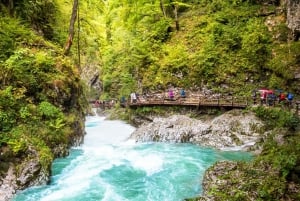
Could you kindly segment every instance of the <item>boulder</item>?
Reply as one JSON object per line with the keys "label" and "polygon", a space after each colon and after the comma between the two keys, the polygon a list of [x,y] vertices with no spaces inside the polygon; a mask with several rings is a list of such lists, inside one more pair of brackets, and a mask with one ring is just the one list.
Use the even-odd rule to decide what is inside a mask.
{"label": "boulder", "polygon": [[138,142],[149,142],[153,141],[178,143],[181,142],[185,143],[187,142],[216,148],[222,150],[243,150],[247,151],[254,147],[256,143],[264,136],[260,133],[264,124],[252,113],[249,112],[245,114],[238,110],[234,110],[223,114],[211,120],[204,121],[190,118],[184,115],[173,115],[165,118],[159,117],[154,118],[153,122],[142,125],[132,133],[131,138],[135,139]]}

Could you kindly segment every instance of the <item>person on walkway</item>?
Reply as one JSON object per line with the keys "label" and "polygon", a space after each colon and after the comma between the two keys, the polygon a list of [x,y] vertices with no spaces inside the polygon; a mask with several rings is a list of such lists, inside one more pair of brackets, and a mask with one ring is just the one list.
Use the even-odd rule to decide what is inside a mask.
{"label": "person on walkway", "polygon": [[169,99],[172,100],[174,99],[174,93],[172,89],[169,89],[168,95],[169,93]]}
{"label": "person on walkway", "polygon": [[125,96],[122,96],[120,100],[120,105],[123,107],[127,106],[126,105],[126,100]]}
{"label": "person on walkway", "polygon": [[275,106],[276,95],[273,93],[268,93],[267,96],[267,100],[268,106]]}
{"label": "person on walkway", "polygon": [[290,105],[291,107],[292,103],[294,96],[292,93],[288,92],[287,97],[289,107]]}
{"label": "person on walkway", "polygon": [[181,89],[180,92],[180,97],[182,98],[186,98],[186,94],[184,89]]}
{"label": "person on walkway", "polygon": [[262,91],[261,94],[261,98],[260,96],[261,100],[261,105],[266,104],[267,92],[268,91]]}
{"label": "person on walkway", "polygon": [[131,103],[136,103],[137,101],[137,97],[135,92],[133,92],[133,94],[132,92],[130,96],[131,98]]}
{"label": "person on walkway", "polygon": [[285,94],[281,92],[280,91],[279,98],[279,103],[284,102],[285,102],[286,98]]}
{"label": "person on walkway", "polygon": [[126,101],[126,100],[125,96],[122,96],[120,100],[121,103],[125,103]]}
{"label": "person on walkway", "polygon": [[140,102],[140,94],[138,93],[136,93],[136,98],[137,102]]}
{"label": "person on walkway", "polygon": [[257,105],[257,94],[256,90],[253,90],[252,93],[252,98],[254,106],[256,103]]}
{"label": "person on walkway", "polygon": [[99,101],[97,99],[94,104],[94,107],[98,108],[99,106]]}

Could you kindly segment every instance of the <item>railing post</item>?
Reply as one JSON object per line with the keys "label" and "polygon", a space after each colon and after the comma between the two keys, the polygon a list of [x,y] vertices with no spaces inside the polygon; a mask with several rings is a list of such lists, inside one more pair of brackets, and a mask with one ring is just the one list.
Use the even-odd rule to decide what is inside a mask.
{"label": "railing post", "polygon": [[295,104],[296,102],[296,114],[299,115],[299,111],[300,107],[299,109],[300,101],[296,101]]}
{"label": "railing post", "polygon": [[201,105],[201,96],[199,96],[199,100],[197,108],[198,111]]}
{"label": "railing post", "polygon": [[199,102],[198,104],[200,107],[201,103],[201,97],[199,95]]}

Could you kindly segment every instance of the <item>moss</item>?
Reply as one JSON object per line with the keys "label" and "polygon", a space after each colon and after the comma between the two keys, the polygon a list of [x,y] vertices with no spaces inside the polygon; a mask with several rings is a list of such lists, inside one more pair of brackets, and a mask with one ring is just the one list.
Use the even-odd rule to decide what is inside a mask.
{"label": "moss", "polygon": [[210,185],[206,194],[212,196],[216,200],[273,200],[296,200],[299,198],[300,186],[298,177],[295,177],[299,170],[300,153],[299,146],[300,135],[299,131],[292,133],[288,130],[284,131],[291,137],[285,138],[285,142],[278,143],[275,139],[275,135],[282,134],[283,130],[278,129],[271,134],[264,144],[262,153],[252,161],[247,163],[238,163],[235,165],[231,165],[217,164],[208,170],[208,172],[213,172],[217,182]]}
{"label": "moss", "polygon": [[[75,140],[76,134],[83,135],[84,124],[84,113],[87,103],[84,93],[78,70],[72,63],[70,59],[61,55],[62,49],[49,41],[44,40],[42,37],[38,36],[31,30],[25,26],[24,27],[18,19],[3,17],[1,13],[0,20],[1,29],[0,32],[1,38],[0,49],[5,50],[0,52],[0,74],[3,75],[0,79],[1,84],[0,91],[0,136],[1,162],[0,172],[4,175],[7,170],[7,163],[15,164],[20,173],[24,167],[17,164],[25,164],[30,160],[35,160],[41,167],[39,171],[43,171],[47,174],[50,170],[54,157],[54,153],[57,147],[64,147],[66,150]],[[63,149],[58,151],[63,153],[55,153],[55,156],[62,156],[67,152]]]}
{"label": "moss", "polygon": [[294,130],[296,129],[300,121],[298,116],[294,114],[290,111],[281,108],[275,107],[268,108],[266,107],[260,107],[262,106],[251,109],[256,113],[256,115],[264,121],[269,128],[276,128],[283,127]]}
{"label": "moss", "polygon": [[194,198],[187,198],[182,201],[199,201],[200,199],[200,197],[196,197]]}

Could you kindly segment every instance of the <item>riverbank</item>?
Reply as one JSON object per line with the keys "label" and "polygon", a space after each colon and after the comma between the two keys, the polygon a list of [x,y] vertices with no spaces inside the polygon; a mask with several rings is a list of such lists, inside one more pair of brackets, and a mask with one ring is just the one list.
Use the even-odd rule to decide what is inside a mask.
{"label": "riverbank", "polygon": [[137,129],[130,137],[141,142],[153,141],[170,142],[187,142],[207,146],[211,146],[223,150],[237,150],[250,151],[256,155],[253,161],[247,163],[241,162],[219,162],[207,169],[203,178],[203,194],[197,198],[185,199],[194,201],[202,200],[208,201],[221,200],[255,200],[259,199],[266,200],[299,200],[300,190],[300,180],[299,175],[300,164],[297,162],[299,157],[300,149],[299,143],[300,139],[299,124],[299,118],[292,113],[278,108],[256,107],[249,110],[234,110],[222,113],[219,112],[211,114],[205,113],[200,115],[196,115],[187,111],[178,113],[170,111],[161,113],[159,109],[155,109],[159,114],[150,112],[140,115],[136,112],[130,115],[130,121],[137,125]]}
{"label": "riverbank", "polygon": [[258,151],[257,142],[266,136],[262,131],[264,124],[253,113],[249,112],[244,113],[239,110],[232,110],[214,118],[213,119],[203,120],[194,119],[184,115],[174,115],[167,117],[155,117],[152,122],[141,126],[131,135],[131,138],[139,142],[164,142],[187,143],[191,143],[223,150]]}
{"label": "riverbank", "polygon": [[[137,127],[137,130],[130,136],[137,141],[148,141],[183,142],[196,143],[191,140],[199,138],[197,144],[211,142],[208,146],[217,145],[221,150],[240,150],[249,151],[256,155],[251,162],[238,162],[222,161],[216,163],[206,170],[202,180],[203,193],[198,197],[185,199],[191,201],[238,200],[288,200],[295,201],[300,199],[300,179],[299,174],[300,164],[297,159],[300,158],[300,148],[299,144],[300,140],[299,117],[290,111],[283,110],[280,108],[258,106],[248,110],[216,111],[212,110],[206,111],[195,111],[172,108],[165,108],[163,109],[157,108],[138,110],[115,112],[112,117],[107,113],[107,118],[116,118],[117,113],[122,115],[127,114],[127,120]],[[189,125],[195,126],[195,129],[190,129]],[[259,123],[253,125],[252,120]],[[227,142],[233,142],[236,144],[231,145]],[[248,143],[246,139],[252,139]],[[188,133],[193,135],[186,135]]]}

